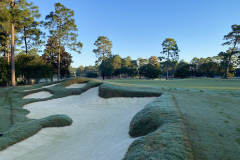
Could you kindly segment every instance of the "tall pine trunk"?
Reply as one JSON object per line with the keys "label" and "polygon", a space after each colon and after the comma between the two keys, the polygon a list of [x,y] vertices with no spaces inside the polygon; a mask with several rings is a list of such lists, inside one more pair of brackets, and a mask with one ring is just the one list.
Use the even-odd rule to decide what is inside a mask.
{"label": "tall pine trunk", "polygon": [[226,70],[224,78],[228,78],[229,65],[230,65],[231,56],[230,56],[227,63],[226,68]]}
{"label": "tall pine trunk", "polygon": [[103,52],[103,66],[104,70],[103,75],[103,81],[105,78],[105,52]]}
{"label": "tall pine trunk", "polygon": [[28,53],[27,46],[27,41],[26,32],[25,34],[26,30],[25,25],[24,27],[24,37],[25,45],[26,55]]}
{"label": "tall pine trunk", "polygon": [[58,81],[60,81],[60,59],[61,45],[61,37],[59,40],[59,47],[58,60]]}
{"label": "tall pine trunk", "polygon": [[[16,86],[15,79],[15,61],[14,46],[14,22],[11,22],[11,76],[12,86]],[[13,0],[12,1],[12,3],[14,3]]]}
{"label": "tall pine trunk", "polygon": [[169,50],[168,52],[167,65],[167,73],[166,80],[168,80],[168,66],[169,54]]}
{"label": "tall pine trunk", "polygon": [[8,65],[10,63],[10,59],[9,50],[9,39],[8,41],[9,35],[7,31],[7,38],[8,36],[7,41],[7,59]]}

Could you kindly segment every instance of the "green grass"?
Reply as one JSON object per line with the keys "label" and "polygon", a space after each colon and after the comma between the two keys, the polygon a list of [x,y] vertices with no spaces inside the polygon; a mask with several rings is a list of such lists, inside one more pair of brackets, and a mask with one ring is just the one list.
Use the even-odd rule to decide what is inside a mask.
{"label": "green grass", "polygon": [[219,91],[240,91],[240,80],[238,79],[235,80],[231,79],[207,79],[209,78],[203,79],[197,78],[195,79],[181,79],[165,80],[161,79],[160,81],[159,79],[153,80],[146,80],[130,79],[112,80],[108,80],[106,81],[111,82],[117,84],[126,85],[130,85],[128,84],[144,87],[142,86],[151,87],[164,87],[173,88],[192,89],[204,90]]}

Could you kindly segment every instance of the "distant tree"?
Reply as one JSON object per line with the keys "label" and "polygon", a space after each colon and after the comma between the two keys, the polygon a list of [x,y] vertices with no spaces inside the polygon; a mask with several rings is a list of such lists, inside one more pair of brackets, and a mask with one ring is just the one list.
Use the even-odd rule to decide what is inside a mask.
{"label": "distant tree", "polygon": [[220,52],[219,55],[220,56],[224,57],[225,62],[226,60],[226,65],[225,76],[223,77],[227,78],[228,77],[229,67],[231,63],[232,59],[233,56],[238,54],[238,56],[240,52],[238,46],[237,46],[240,42],[240,25],[236,25],[236,24],[231,26],[232,30],[232,31],[228,33],[228,34],[224,36],[224,40],[226,40],[226,42],[221,45],[226,45],[230,46],[228,50],[225,52]]}
{"label": "distant tree", "polygon": [[98,76],[98,74],[94,72],[87,72],[86,76],[89,78],[97,78]]}
{"label": "distant tree", "polygon": [[70,67],[69,65],[68,70],[70,74],[70,76],[76,77],[76,73],[75,68],[74,69],[71,65]]}
{"label": "distant tree", "polygon": [[159,57],[160,60],[165,59],[166,59],[167,65],[167,72],[166,81],[168,78],[168,66],[169,68],[168,64],[171,58],[172,59],[177,60],[179,56],[178,53],[179,52],[181,51],[178,48],[177,44],[175,40],[171,38],[166,38],[163,42],[162,44],[163,50],[161,53],[168,56],[166,58],[164,57]]}
{"label": "distant tree", "polygon": [[139,68],[140,67],[144,65],[149,63],[148,59],[144,59],[140,57],[137,59],[138,63]]}
{"label": "distant tree", "polygon": [[160,63],[158,61],[158,57],[154,56],[151,56],[149,59],[149,64],[150,64],[156,67],[160,67]]}
{"label": "distant tree", "polygon": [[77,67],[76,74],[78,77],[83,75],[84,71],[83,73],[84,69],[84,66],[81,65],[81,67],[80,65],[78,69]]}
{"label": "distant tree", "polygon": [[102,59],[101,70],[100,68],[102,75],[104,81],[105,77],[106,70],[104,69],[105,65],[105,59],[111,56],[111,53],[112,43],[107,37],[103,36],[99,36],[97,40],[95,41],[94,45],[98,46],[97,47],[97,49],[93,49],[93,51],[96,55],[98,58],[102,58]]}
{"label": "distant tree", "polygon": [[107,77],[111,77],[112,76],[114,72],[114,68],[111,62],[111,59],[109,59],[111,58],[105,59],[105,63],[103,60],[100,66],[99,67],[100,73],[101,71],[101,76],[105,78],[105,75]]}
{"label": "distant tree", "polygon": [[190,69],[190,65],[188,64],[184,64],[182,65],[177,67],[175,74],[175,77],[182,78],[180,79],[190,77],[191,73]]}
{"label": "distant tree", "polygon": [[76,33],[77,29],[77,27],[75,24],[75,20],[73,19],[74,13],[74,11],[70,10],[60,3],[55,3],[55,12],[51,12],[50,14],[46,16],[44,25],[50,30],[50,34],[56,39],[58,48],[58,82],[60,79],[60,69],[61,53],[65,53],[61,51],[62,47],[60,46],[66,46],[71,50],[81,53],[82,44],[81,42],[77,42],[77,38],[78,34]]}
{"label": "distant tree", "polygon": [[114,55],[110,58],[112,59],[111,62],[113,66],[114,70],[121,68],[121,57],[118,55]]}
{"label": "distant tree", "polygon": [[131,62],[132,60],[130,56],[127,57],[122,59],[122,65],[120,66],[124,67],[128,67],[127,68],[131,66]]}
{"label": "distant tree", "polygon": [[139,74],[142,75],[148,79],[153,79],[159,77],[160,73],[161,75],[161,70],[155,66],[151,64],[147,64],[142,66],[139,68]]}
{"label": "distant tree", "polygon": [[213,78],[218,75],[219,75],[219,67],[220,67],[218,63],[214,62],[207,62],[209,63],[204,63],[199,66],[199,68],[198,72],[202,75],[208,77]]}

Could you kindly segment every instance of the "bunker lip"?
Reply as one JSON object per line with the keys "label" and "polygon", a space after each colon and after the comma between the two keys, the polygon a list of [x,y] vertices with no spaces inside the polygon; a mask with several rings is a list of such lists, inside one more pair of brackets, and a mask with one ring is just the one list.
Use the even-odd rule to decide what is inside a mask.
{"label": "bunker lip", "polygon": [[67,88],[80,88],[84,87],[87,83],[81,83],[77,84],[79,83],[75,83],[66,87]]}
{"label": "bunker lip", "polygon": [[47,98],[53,96],[52,94],[46,91],[41,91],[36,93],[35,93],[27,95],[28,96],[23,97],[23,99],[40,99]]}
{"label": "bunker lip", "polygon": [[40,132],[29,138],[8,148],[0,153],[1,158],[8,160],[16,158],[21,160],[34,159],[38,158],[45,159],[105,159],[122,159],[128,148],[134,139],[128,135],[129,124],[133,116],[156,98],[115,98],[103,99],[98,96],[98,88],[93,88],[80,95],[62,98],[41,102],[32,103],[24,106],[24,108],[30,110],[29,118],[38,119],[57,114],[65,114],[73,119],[73,125],[66,127],[46,128],[41,130]]}

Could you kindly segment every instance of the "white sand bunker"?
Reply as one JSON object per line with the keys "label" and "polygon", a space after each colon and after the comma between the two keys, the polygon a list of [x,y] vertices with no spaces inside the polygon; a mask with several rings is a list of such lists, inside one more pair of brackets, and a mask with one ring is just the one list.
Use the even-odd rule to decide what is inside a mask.
{"label": "white sand bunker", "polygon": [[70,85],[65,88],[80,88],[84,87],[87,83],[82,83],[78,84],[77,83]]}
{"label": "white sand bunker", "polygon": [[47,98],[52,96],[52,94],[51,93],[44,91],[40,91],[42,92],[39,92],[27,95],[28,96],[23,97],[23,99],[32,99]]}
{"label": "white sand bunker", "polygon": [[55,128],[45,128],[35,135],[0,152],[1,159],[8,160],[16,159],[19,160],[30,160],[34,159],[55,160],[121,160],[134,139],[130,138],[128,134],[129,126],[130,122],[134,115],[146,105],[154,100],[156,98],[117,98],[103,99],[98,96],[98,88],[93,88],[82,94],[77,96],[71,96],[63,98],[41,102],[38,102],[26,105],[24,108],[30,110],[29,118],[42,118],[50,115],[59,114],[67,114],[73,119],[73,123],[71,126]]}

